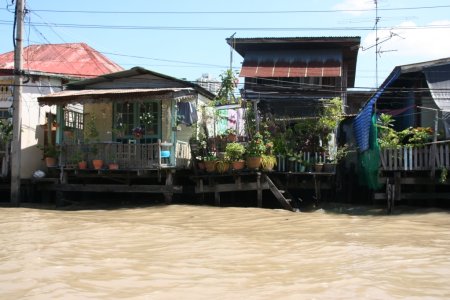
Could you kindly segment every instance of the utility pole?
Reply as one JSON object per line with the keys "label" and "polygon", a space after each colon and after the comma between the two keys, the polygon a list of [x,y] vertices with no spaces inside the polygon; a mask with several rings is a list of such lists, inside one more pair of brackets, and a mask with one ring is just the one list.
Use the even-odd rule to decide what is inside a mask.
{"label": "utility pole", "polygon": [[21,124],[22,126],[21,115],[22,88],[23,50],[22,40],[23,32],[24,8],[24,0],[16,0],[15,18],[16,26],[14,56],[14,79],[13,102],[13,137],[11,149],[11,203],[18,205],[20,204],[21,167]]}

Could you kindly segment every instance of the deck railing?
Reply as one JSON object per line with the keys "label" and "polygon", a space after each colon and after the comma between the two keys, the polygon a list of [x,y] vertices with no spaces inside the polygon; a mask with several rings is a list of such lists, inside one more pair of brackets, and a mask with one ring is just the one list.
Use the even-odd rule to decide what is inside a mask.
{"label": "deck railing", "polygon": [[152,169],[170,166],[175,166],[178,168],[184,168],[189,166],[190,153],[189,144],[181,142],[177,142],[175,149],[175,155],[170,155],[170,157],[161,157],[161,151],[166,150],[172,151],[170,145],[162,143],[140,144],[126,144],[110,142],[101,143],[79,144],[63,145],[60,159],[60,165],[68,167],[75,165],[80,158],[88,162],[88,163],[95,159],[102,159],[106,167],[109,163],[117,163],[120,169]]}
{"label": "deck railing", "polygon": [[396,149],[389,148],[380,150],[381,170],[388,171],[405,171],[428,170],[434,170],[444,168],[450,168],[450,141],[446,141],[433,144],[429,144],[418,147],[407,147],[407,146]]}

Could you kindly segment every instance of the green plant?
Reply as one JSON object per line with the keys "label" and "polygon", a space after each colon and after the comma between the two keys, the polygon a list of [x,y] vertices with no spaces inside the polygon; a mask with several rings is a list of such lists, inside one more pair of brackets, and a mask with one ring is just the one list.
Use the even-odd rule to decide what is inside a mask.
{"label": "green plant", "polygon": [[395,148],[399,147],[399,138],[397,132],[393,128],[393,124],[394,120],[392,116],[387,114],[382,113],[379,117],[377,122],[378,134],[378,141],[380,148]]}
{"label": "green plant", "polygon": [[139,116],[140,122],[140,124],[146,127],[151,127],[153,125],[154,117],[151,112],[144,112]]}
{"label": "green plant", "polygon": [[228,143],[226,147],[225,152],[227,156],[231,161],[235,161],[242,160],[246,150],[245,149],[244,145],[241,144],[236,142],[231,142],[233,143]]}
{"label": "green plant", "polygon": [[45,145],[47,146],[38,145],[38,148],[43,151],[44,158],[45,157],[58,157],[60,152],[61,152],[59,147],[54,145]]}
{"label": "green plant", "polygon": [[234,95],[234,91],[236,87],[237,78],[236,77],[231,69],[227,69],[224,73],[220,75],[221,81],[221,86],[218,92],[218,94],[215,100],[215,104],[218,105],[223,105],[227,104],[236,103],[236,99]]}
{"label": "green plant", "polygon": [[71,157],[71,161],[75,163],[79,162],[84,160],[84,153],[79,149],[78,149],[74,151]]}
{"label": "green plant", "polygon": [[342,100],[338,97],[332,99],[325,102],[323,110],[318,121],[318,127],[323,130],[325,134],[327,134],[335,129],[343,118],[343,105]]}
{"label": "green plant", "polygon": [[344,159],[347,155],[349,151],[349,146],[346,144],[342,146],[338,146],[336,151],[331,156],[331,153],[327,160],[331,163],[338,163]]}
{"label": "green plant", "polygon": [[264,169],[269,170],[273,169],[274,165],[275,167],[277,163],[276,157],[273,155],[267,154],[263,154],[261,157],[261,165]]}
{"label": "green plant", "polygon": [[303,161],[303,153],[301,151],[297,153],[290,151],[288,152],[287,153],[288,161],[300,163],[304,162]]}
{"label": "green plant", "polygon": [[5,144],[12,140],[13,131],[13,127],[12,123],[0,121],[0,140]]}
{"label": "green plant", "polygon": [[230,166],[229,161],[228,163],[227,159],[221,159],[216,162],[216,170],[220,173],[224,173],[228,171]]}
{"label": "green plant", "polygon": [[256,133],[253,137],[248,143],[247,145],[246,152],[248,157],[259,157],[263,154],[265,153],[266,149],[262,135],[260,133]]}
{"label": "green plant", "polygon": [[433,133],[433,130],[429,127],[418,127],[414,128],[410,127],[406,129],[399,132],[398,133],[399,140],[402,145],[413,146],[421,146],[425,144],[426,143],[431,142]]}
{"label": "green plant", "polygon": [[203,157],[204,161],[216,161],[217,159],[217,157],[212,153],[208,153],[207,155]]}
{"label": "green plant", "polygon": [[86,123],[86,137],[89,139],[98,139],[99,133],[96,126],[96,122],[97,118],[95,113],[90,113],[89,116],[88,120]]}
{"label": "green plant", "polygon": [[227,128],[227,130],[223,133],[226,135],[236,135],[236,130],[232,128]]}

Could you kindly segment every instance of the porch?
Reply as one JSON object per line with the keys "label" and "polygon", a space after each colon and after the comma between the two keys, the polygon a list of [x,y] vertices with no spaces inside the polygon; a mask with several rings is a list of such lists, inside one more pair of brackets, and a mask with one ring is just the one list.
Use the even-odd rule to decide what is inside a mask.
{"label": "porch", "polygon": [[425,201],[433,203],[439,200],[450,200],[450,183],[447,177],[448,170],[450,169],[450,141],[442,141],[440,142],[427,144],[423,146],[409,147],[406,146],[394,149],[384,149],[380,151],[380,172],[379,183],[384,186],[384,190],[377,191],[374,195],[374,200],[386,200],[388,212],[392,212],[397,202],[404,200],[409,204],[418,203],[417,201]]}
{"label": "porch", "polygon": [[[102,142],[83,144],[64,144],[62,146],[59,162],[60,167],[64,169],[79,169],[78,163],[82,161],[87,162],[87,170],[95,169],[100,170],[109,169],[113,171],[118,169],[123,170],[135,171],[144,170],[156,170],[164,168],[189,169],[190,165],[191,154],[188,142],[177,141],[174,148],[172,143],[158,141],[157,143],[137,144],[123,144],[119,142]],[[102,160],[101,166],[96,168],[93,165],[93,160]],[[172,149],[176,149],[174,154]]]}

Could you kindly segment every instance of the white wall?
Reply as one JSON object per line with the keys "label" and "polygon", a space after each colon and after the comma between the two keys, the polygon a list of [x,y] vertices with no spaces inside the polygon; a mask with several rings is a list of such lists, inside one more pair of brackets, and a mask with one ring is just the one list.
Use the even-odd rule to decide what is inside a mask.
{"label": "white wall", "polygon": [[35,170],[41,169],[45,171],[45,165],[42,159],[43,156],[42,151],[37,148],[38,142],[44,142],[44,130],[39,125],[45,123],[46,112],[56,113],[56,107],[47,107],[49,106],[40,107],[37,101],[37,97],[60,91],[62,84],[61,79],[57,78],[52,78],[44,76],[33,76],[29,78],[25,78],[28,82],[24,81],[23,86],[22,109],[21,114],[22,118],[21,135],[21,178],[30,178]]}

